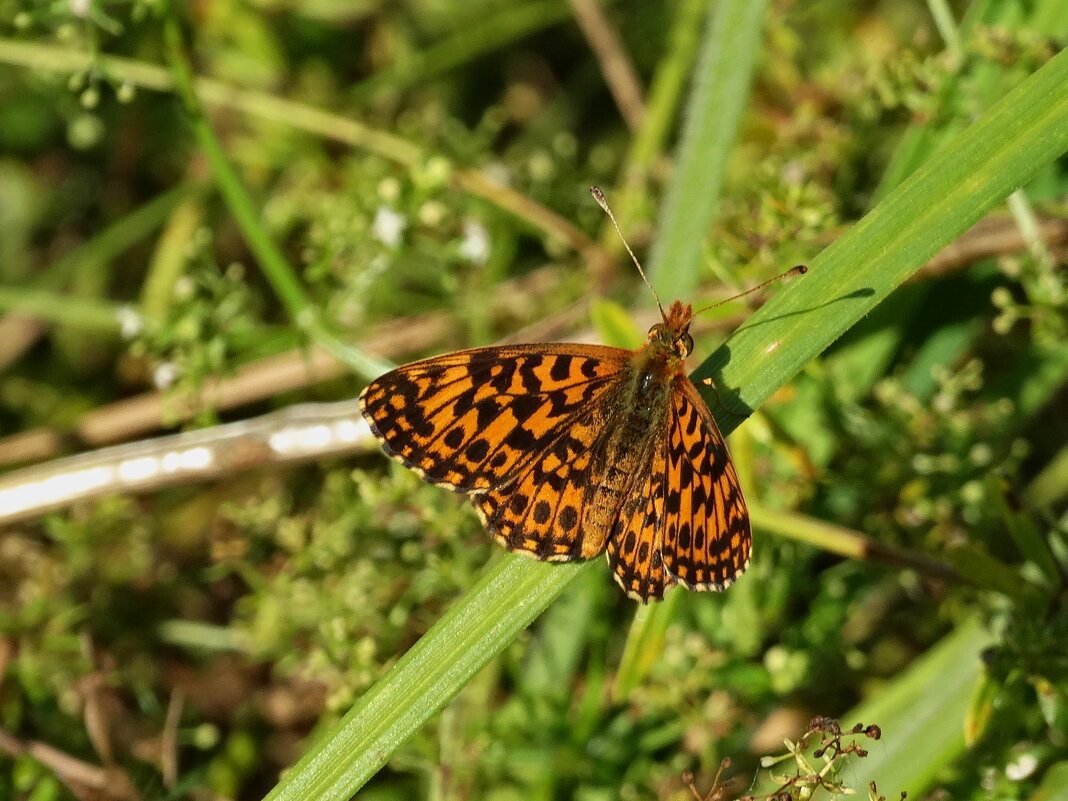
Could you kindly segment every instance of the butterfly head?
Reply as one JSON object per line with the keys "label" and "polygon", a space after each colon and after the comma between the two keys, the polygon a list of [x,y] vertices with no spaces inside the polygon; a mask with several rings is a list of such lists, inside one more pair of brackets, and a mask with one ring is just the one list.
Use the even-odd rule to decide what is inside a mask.
{"label": "butterfly head", "polygon": [[693,315],[692,307],[676,300],[664,316],[663,322],[653,325],[649,330],[647,336],[650,343],[663,350],[684,359],[692,352],[694,344],[691,336],[688,331],[689,325]]}

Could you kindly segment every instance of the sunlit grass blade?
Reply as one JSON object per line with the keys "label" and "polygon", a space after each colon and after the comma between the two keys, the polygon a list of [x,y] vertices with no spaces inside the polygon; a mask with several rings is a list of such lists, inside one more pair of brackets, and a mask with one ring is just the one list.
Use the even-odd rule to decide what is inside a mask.
{"label": "sunlit grass blade", "polygon": [[843,716],[843,725],[850,726],[857,722],[880,725],[883,739],[869,748],[869,757],[855,764],[859,773],[877,782],[881,792],[890,797],[906,790],[910,797],[921,797],[940,769],[963,751],[965,735],[964,721],[973,702],[977,684],[982,676],[982,651],[992,643],[992,637],[977,619],[972,619],[959,626],[880,693]]}
{"label": "sunlit grass blade", "polygon": [[784,287],[719,350],[696,371],[695,378],[714,377],[721,397],[740,387],[737,403],[753,409],[882,300],[931,257],[1068,148],[1068,51],[1062,51],[998,102],[989,111],[921,167],[874,209],[811,262],[808,274]]}
{"label": "sunlit grass blade", "polygon": [[673,176],[666,195],[648,267],[650,277],[663,298],[688,297],[697,285],[702,263],[703,245],[717,207],[726,166],[748,101],[751,77],[759,50],[766,0],[723,0],[712,5],[692,88],[687,102],[685,121],[675,159]]}
{"label": "sunlit grass blade", "polygon": [[516,555],[506,555],[485,573],[481,580],[462,598],[398,661],[387,676],[367,691],[337,725],[320,737],[266,798],[278,801],[347,799],[384,765],[390,754],[457,694],[467,681],[548,606],[577,574],[594,563],[555,564],[535,562]]}
{"label": "sunlit grass blade", "polygon": [[612,690],[613,697],[620,702],[641,682],[662,653],[668,626],[674,617],[682,593],[676,591],[668,594],[662,603],[651,605],[642,605],[637,608],[630,628]]}

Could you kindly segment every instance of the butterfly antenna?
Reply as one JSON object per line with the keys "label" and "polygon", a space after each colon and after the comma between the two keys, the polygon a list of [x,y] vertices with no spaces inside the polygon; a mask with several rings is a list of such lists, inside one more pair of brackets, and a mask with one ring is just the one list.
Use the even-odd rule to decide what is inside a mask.
{"label": "butterfly antenna", "polygon": [[598,186],[590,186],[590,193],[608,216],[610,220],[642,278],[653,294],[662,318],[667,319],[658,295],[646,275],[639,261],[636,257],[623,234],[608,204],[604,194]]}
{"label": "butterfly antenna", "polygon": [[770,284],[789,277],[806,274],[809,269],[804,265],[798,265],[781,274],[764,281],[754,287],[711,305],[703,308],[694,313],[696,315],[715,308],[750,294],[757,292]]}

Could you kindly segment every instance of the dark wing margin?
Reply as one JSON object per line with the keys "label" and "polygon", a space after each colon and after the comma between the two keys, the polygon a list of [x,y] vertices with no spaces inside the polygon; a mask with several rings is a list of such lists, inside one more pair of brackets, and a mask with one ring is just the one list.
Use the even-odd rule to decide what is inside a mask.
{"label": "dark wing margin", "polygon": [[688,378],[680,375],[673,392],[666,441],[667,481],[666,487],[664,537],[662,547],[664,567],[674,580],[692,590],[724,590],[748,567],[752,543],[749,515],[725,441],[704,401]]}
{"label": "dark wing margin", "polygon": [[503,485],[525,469],[585,410],[589,409],[611,383],[630,354],[624,350],[598,346],[537,345],[489,347],[457,352],[401,366],[371,382],[359,396],[361,411],[386,453],[420,474],[426,480],[465,493],[478,493]]}

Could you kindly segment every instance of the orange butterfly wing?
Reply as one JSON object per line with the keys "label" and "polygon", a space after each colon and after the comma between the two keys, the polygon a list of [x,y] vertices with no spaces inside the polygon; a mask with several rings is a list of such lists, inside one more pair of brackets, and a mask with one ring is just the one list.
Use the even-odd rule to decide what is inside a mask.
{"label": "orange butterfly wing", "polygon": [[666,438],[666,460],[667,472],[662,552],[665,569],[674,580],[693,590],[724,590],[748,567],[751,551],[751,527],[747,509],[727,446],[706,404],[691,381],[684,375],[675,379]]}
{"label": "orange butterfly wing", "polygon": [[645,601],[661,599],[666,588],[677,582],[693,590],[723,590],[747,568],[751,550],[751,533],[748,513],[725,441],[704,401],[688,378],[680,374],[675,379],[661,435],[655,438],[635,486],[625,503],[606,549],[615,580],[629,596]]}
{"label": "orange butterfly wing", "polygon": [[503,486],[525,470],[541,454],[573,427],[575,419],[588,414],[616,377],[629,352],[615,348],[579,345],[561,346],[543,344],[480,348],[452,353],[402,366],[371,382],[360,395],[361,410],[387,453],[431,482],[465,493],[476,493]]}
{"label": "orange butterfly wing", "polygon": [[607,546],[607,555],[615,580],[628,596],[642,601],[659,600],[673,580],[664,570],[663,544],[665,520],[664,512],[667,489],[667,462],[662,438],[653,442],[648,457],[648,466],[642,471],[622,509],[615,528]]}
{"label": "orange butterfly wing", "polygon": [[653,425],[654,437],[635,436],[626,419],[630,398],[626,392],[632,376],[627,366],[621,365],[618,379],[606,386],[597,403],[570,421],[568,428],[506,485],[473,495],[473,502],[490,534],[505,547],[543,560],[558,561],[592,557],[611,547],[621,528],[623,515],[630,515],[635,504],[644,501],[642,483],[649,471],[648,456],[652,451],[660,425]]}

